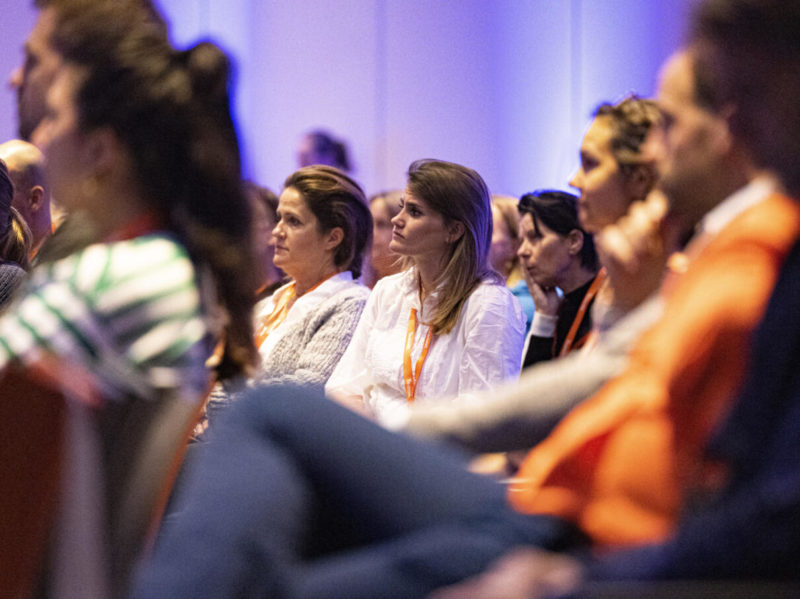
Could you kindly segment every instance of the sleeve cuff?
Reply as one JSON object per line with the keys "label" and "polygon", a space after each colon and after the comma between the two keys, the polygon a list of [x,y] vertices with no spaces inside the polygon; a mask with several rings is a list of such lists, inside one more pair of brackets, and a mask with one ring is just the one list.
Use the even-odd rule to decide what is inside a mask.
{"label": "sleeve cuff", "polygon": [[531,336],[544,337],[553,337],[555,333],[558,316],[556,315],[549,315],[543,314],[537,311],[534,315],[531,325],[530,332]]}

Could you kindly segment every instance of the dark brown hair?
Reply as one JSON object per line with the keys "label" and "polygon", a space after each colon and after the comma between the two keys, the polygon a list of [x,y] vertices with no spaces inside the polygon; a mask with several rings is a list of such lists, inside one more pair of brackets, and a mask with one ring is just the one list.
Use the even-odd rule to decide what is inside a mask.
{"label": "dark brown hair", "polygon": [[334,263],[339,269],[351,271],[355,279],[361,275],[364,251],[370,244],[372,233],[372,219],[363,190],[353,179],[335,167],[318,165],[301,168],[290,175],[283,184],[285,188],[292,187],[298,191],[318,221],[321,232],[327,232],[337,227],[343,231],[343,237],[334,254]]}
{"label": "dark brown hair", "polygon": [[67,62],[80,67],[84,75],[75,96],[80,128],[87,131],[105,127],[112,130],[129,153],[141,196],[161,218],[187,250],[200,275],[212,278],[224,327],[224,350],[217,374],[222,378],[238,373],[258,359],[253,343],[251,310],[255,285],[250,236],[250,210],[241,182],[238,143],[229,108],[229,59],[218,47],[206,41],[184,51],[175,51],[165,38],[159,23],[125,20],[129,4],[104,1],[93,3],[59,3],[59,18],[70,26],[56,27],[52,44]]}

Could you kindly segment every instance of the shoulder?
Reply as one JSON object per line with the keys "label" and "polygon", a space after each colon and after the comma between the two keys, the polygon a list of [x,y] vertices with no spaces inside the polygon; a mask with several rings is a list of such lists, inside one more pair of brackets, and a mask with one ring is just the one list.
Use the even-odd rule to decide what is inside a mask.
{"label": "shoulder", "polygon": [[470,303],[494,303],[512,305],[515,301],[513,294],[504,284],[490,280],[484,278],[476,287],[472,292],[467,301]]}
{"label": "shoulder", "polygon": [[34,283],[67,285],[91,301],[102,299],[116,306],[127,305],[152,297],[159,297],[169,293],[197,293],[194,267],[184,247],[166,234],[154,234],[118,242],[93,244],[74,254],[53,263],[37,274]]}
{"label": "shoulder", "polygon": [[356,301],[366,302],[366,301],[370,294],[370,289],[364,285],[357,282],[354,282],[344,285],[328,298],[327,302],[351,302]]}
{"label": "shoulder", "polygon": [[377,294],[398,293],[406,293],[416,289],[416,278],[413,269],[409,269],[392,275],[385,276],[378,280],[373,289],[373,293]]}
{"label": "shoulder", "polygon": [[719,248],[727,248],[739,246],[743,241],[758,245],[772,246],[781,249],[789,247],[800,232],[800,202],[780,194],[773,194],[752,206],[731,221],[717,236],[709,245]]}

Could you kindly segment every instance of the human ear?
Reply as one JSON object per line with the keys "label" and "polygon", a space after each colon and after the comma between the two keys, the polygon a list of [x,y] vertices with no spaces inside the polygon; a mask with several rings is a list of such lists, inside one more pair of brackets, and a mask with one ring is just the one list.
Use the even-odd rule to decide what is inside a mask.
{"label": "human ear", "polygon": [[325,247],[330,250],[334,249],[340,245],[344,237],[344,233],[342,227],[335,227],[329,231],[327,235],[327,239]]}
{"label": "human ear", "polygon": [[579,254],[582,249],[584,240],[584,235],[582,231],[574,229],[567,234],[566,238],[570,255],[575,255]]}
{"label": "human ear", "polygon": [[644,199],[653,187],[655,183],[654,179],[655,175],[654,170],[643,165],[636,165],[626,179],[626,184],[631,198],[635,201],[640,201]]}
{"label": "human ear", "polygon": [[42,206],[44,199],[44,190],[42,186],[36,185],[31,188],[28,194],[28,202],[31,210],[34,212],[38,211]]}
{"label": "human ear", "polygon": [[446,239],[447,243],[454,243],[460,239],[463,235],[465,231],[464,224],[460,221],[451,221],[447,226],[447,234]]}
{"label": "human ear", "polygon": [[96,175],[103,175],[116,170],[128,162],[127,155],[116,134],[109,127],[103,127],[92,131],[85,136],[84,143],[83,158],[89,170]]}

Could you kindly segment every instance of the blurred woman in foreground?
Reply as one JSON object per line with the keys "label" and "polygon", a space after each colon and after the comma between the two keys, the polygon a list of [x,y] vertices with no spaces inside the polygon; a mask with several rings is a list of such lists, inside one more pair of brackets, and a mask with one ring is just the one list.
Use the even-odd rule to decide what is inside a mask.
{"label": "blurred woman in foreground", "polygon": [[32,137],[46,155],[48,180],[60,202],[70,211],[80,211],[91,220],[100,241],[57,261],[41,265],[32,275],[22,298],[0,319],[0,364],[58,362],[64,382],[84,370],[97,393],[106,398],[153,397],[161,390],[176,390],[197,401],[207,389],[210,376],[204,364],[218,338],[224,341],[217,372],[222,378],[242,371],[255,361],[251,322],[253,284],[248,205],[242,191],[237,141],[229,110],[227,57],[215,46],[205,42],[183,52],[176,52],[154,27],[126,27],[111,6],[115,19],[74,47],[72,36],[54,40],[65,61],[48,93],[46,115]]}

